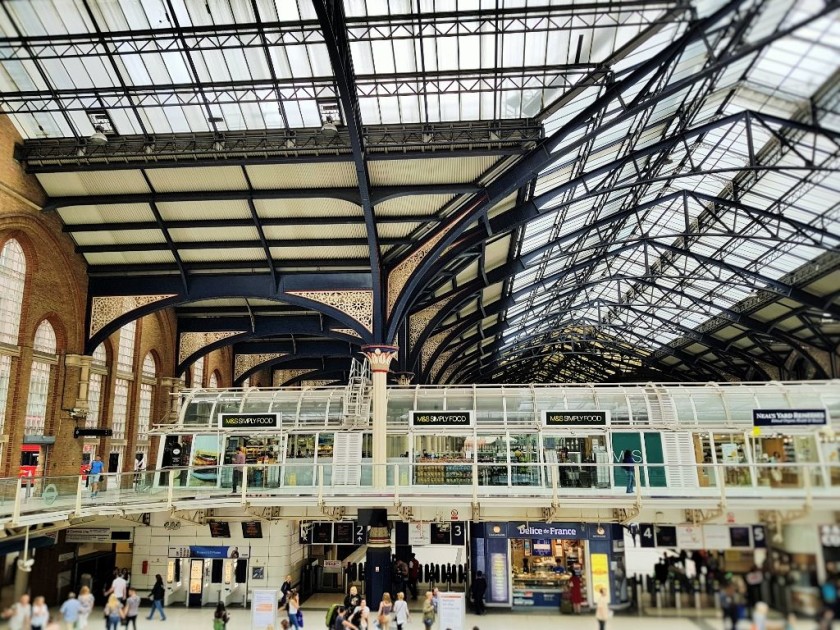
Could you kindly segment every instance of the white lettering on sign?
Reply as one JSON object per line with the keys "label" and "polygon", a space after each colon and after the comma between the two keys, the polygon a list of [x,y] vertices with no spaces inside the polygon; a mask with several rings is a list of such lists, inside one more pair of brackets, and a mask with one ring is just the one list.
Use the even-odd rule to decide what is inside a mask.
{"label": "white lettering on sign", "polygon": [[541,527],[537,528],[524,525],[520,525],[516,528],[520,535],[533,535],[537,536],[542,535],[567,536],[576,537],[578,533],[576,529],[570,528]]}

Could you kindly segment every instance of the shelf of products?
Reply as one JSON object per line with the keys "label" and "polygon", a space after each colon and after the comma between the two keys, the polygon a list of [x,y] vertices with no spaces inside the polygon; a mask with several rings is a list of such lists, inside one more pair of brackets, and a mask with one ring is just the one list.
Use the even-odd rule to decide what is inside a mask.
{"label": "shelf of products", "polygon": [[417,462],[422,465],[415,469],[415,484],[422,485],[470,485],[472,482],[472,466],[468,463],[440,463],[440,459],[428,459],[422,458]]}

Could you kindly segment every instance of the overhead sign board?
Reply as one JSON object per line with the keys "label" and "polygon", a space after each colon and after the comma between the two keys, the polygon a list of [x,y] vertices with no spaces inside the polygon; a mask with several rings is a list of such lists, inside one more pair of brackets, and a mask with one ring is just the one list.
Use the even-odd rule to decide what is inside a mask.
{"label": "overhead sign board", "polygon": [[797,426],[822,426],[827,424],[827,414],[825,409],[753,409],[753,425],[759,427],[778,427],[782,426],[786,427]]}
{"label": "overhead sign board", "polygon": [[133,538],[133,529],[117,530],[113,530],[107,526],[102,528],[71,528],[66,530],[65,538],[65,542],[70,543],[96,543],[105,544],[113,542],[117,540],[130,542]]}
{"label": "overhead sign board", "polygon": [[104,428],[74,428],[74,438],[85,437],[111,437],[113,434],[113,430]]}
{"label": "overhead sign board", "polygon": [[581,427],[589,426],[593,427],[602,426],[608,426],[610,419],[610,412],[605,410],[601,411],[577,410],[578,411],[558,410],[544,410],[542,413],[543,425],[547,427]]}
{"label": "overhead sign board", "polygon": [[221,413],[219,416],[219,424],[220,428],[233,429],[253,429],[278,428],[280,424],[280,414],[276,413],[263,413],[255,414],[233,413]]}
{"label": "overhead sign board", "polygon": [[472,410],[462,411],[424,411],[414,410],[410,412],[410,424],[414,427],[438,427],[442,426],[451,427],[469,427],[473,425],[474,419],[474,415]]}

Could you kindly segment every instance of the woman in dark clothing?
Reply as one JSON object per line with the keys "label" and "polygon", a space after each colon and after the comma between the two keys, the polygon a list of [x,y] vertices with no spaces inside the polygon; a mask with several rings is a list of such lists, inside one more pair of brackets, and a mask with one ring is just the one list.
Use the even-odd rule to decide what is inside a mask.
{"label": "woman in dark clothing", "polygon": [[165,593],[165,588],[161,574],[157,574],[155,583],[151,591],[150,596],[152,603],[152,607],[146,620],[150,620],[153,618],[155,611],[159,611],[162,621],[166,621],[166,617],[163,608]]}
{"label": "woman in dark clothing", "polygon": [[623,468],[627,477],[627,482],[626,493],[633,493],[635,489],[635,461],[631,450],[625,448],[622,459]]}

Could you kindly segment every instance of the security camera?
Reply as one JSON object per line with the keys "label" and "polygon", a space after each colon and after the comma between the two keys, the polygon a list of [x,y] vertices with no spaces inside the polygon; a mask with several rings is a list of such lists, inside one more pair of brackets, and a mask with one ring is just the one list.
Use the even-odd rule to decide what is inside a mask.
{"label": "security camera", "polygon": [[25,572],[31,572],[33,566],[35,562],[34,558],[30,558],[28,559],[18,559],[17,564],[18,570]]}

